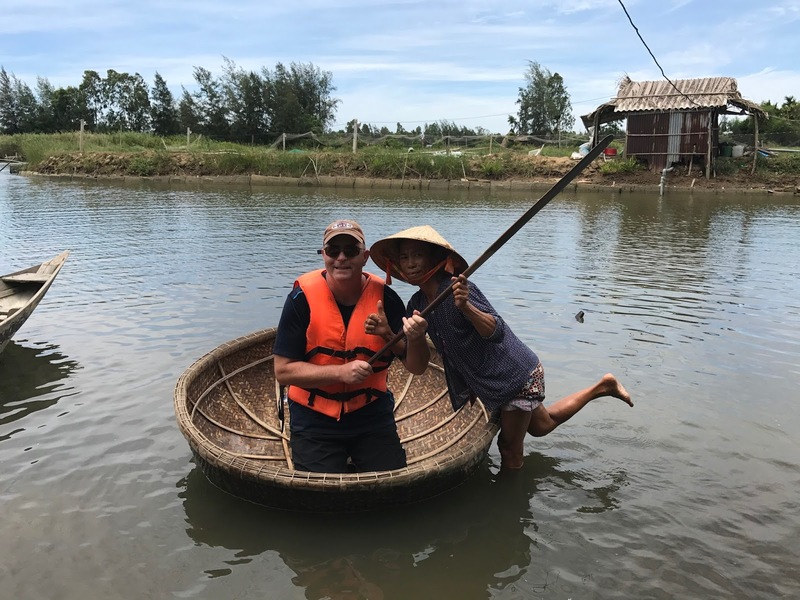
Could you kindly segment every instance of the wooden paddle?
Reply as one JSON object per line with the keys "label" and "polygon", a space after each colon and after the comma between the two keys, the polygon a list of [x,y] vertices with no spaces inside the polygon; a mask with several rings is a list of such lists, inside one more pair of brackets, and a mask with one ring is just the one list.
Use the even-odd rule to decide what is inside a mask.
{"label": "wooden paddle", "polygon": [[[556,196],[608,146],[613,139],[613,135],[608,135],[601,140],[576,164],[538,200],[477,259],[464,270],[463,275],[467,278],[481,266],[534,216]],[[424,317],[429,314],[446,298],[451,294],[455,282],[452,283],[444,290],[421,311],[420,316]],[[367,361],[370,365],[402,338],[404,334],[401,329],[386,345]]]}

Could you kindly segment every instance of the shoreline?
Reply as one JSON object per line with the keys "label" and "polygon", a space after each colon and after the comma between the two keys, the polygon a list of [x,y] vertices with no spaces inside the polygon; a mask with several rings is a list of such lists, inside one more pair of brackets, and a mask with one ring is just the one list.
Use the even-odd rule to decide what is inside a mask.
{"label": "shoreline", "polygon": [[[224,186],[257,188],[268,187],[310,187],[345,189],[384,189],[428,191],[468,191],[473,190],[495,192],[533,192],[549,190],[558,178],[547,181],[517,180],[429,179],[393,179],[341,176],[292,177],[257,175],[159,175],[149,176],[127,175],[92,175],[80,173],[47,173],[19,170],[14,173],[21,176],[71,180],[91,180],[130,183],[150,182],[181,186],[195,185]],[[664,193],[671,192],[709,194],[746,194],[759,195],[786,194],[791,195],[800,193],[800,187],[776,189],[762,187],[756,188],[705,184],[698,186],[677,185],[666,183]],[[616,182],[610,184],[579,180],[568,185],[564,191],[631,193],[659,193],[660,184]]]}

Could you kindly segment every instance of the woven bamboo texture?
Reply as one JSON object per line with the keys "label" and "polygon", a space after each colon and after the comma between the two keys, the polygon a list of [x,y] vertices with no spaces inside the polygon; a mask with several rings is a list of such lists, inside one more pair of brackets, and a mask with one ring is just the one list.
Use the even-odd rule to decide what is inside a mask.
{"label": "woven bamboo texture", "polygon": [[180,376],[175,389],[174,402],[177,422],[203,472],[212,483],[231,494],[274,508],[326,512],[367,510],[419,501],[438,495],[462,483],[484,460],[498,427],[479,401],[453,412],[440,359],[432,345],[430,366],[422,376],[411,376],[399,361],[393,361],[389,374],[389,387],[396,396],[395,415],[399,434],[408,458],[408,466],[394,471],[330,474],[294,470],[291,458],[288,421],[282,429],[278,414],[278,390],[274,376],[272,348],[276,331],[273,327],[225,343],[199,359]]}

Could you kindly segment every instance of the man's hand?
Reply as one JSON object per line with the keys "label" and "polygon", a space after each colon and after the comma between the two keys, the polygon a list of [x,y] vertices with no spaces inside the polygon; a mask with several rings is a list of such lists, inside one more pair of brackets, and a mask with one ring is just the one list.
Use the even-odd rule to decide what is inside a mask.
{"label": "man's hand", "polygon": [[342,370],[341,375],[342,382],[346,384],[355,384],[360,383],[373,373],[372,367],[368,362],[361,360],[357,360],[340,365]]}
{"label": "man's hand", "polygon": [[386,341],[388,341],[394,337],[394,333],[389,326],[382,301],[377,301],[377,312],[369,315],[365,322],[365,333],[379,336]]}

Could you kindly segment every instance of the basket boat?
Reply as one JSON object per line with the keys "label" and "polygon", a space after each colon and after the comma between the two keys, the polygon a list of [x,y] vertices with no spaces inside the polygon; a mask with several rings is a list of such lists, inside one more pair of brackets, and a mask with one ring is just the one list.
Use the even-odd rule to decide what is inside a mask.
{"label": "basket boat", "polygon": [[420,501],[439,495],[461,484],[480,466],[499,427],[479,400],[454,412],[448,393],[441,359],[432,345],[430,367],[420,376],[410,375],[398,360],[391,362],[388,385],[395,395],[395,414],[399,434],[407,455],[407,467],[390,471],[331,474],[294,470],[289,443],[289,424],[281,424],[280,413],[288,420],[289,410],[281,410],[279,387],[274,376],[272,348],[277,329],[273,328],[252,333],[223,344],[199,359],[180,376],[175,388],[174,405],[178,424],[204,474],[214,485],[234,495],[256,503],[280,509],[325,512],[370,510]]}
{"label": "basket boat", "polygon": [[0,276],[0,353],[37,307],[52,284],[69,255],[69,251],[65,251],[54,258],[44,262],[16,272]]}

